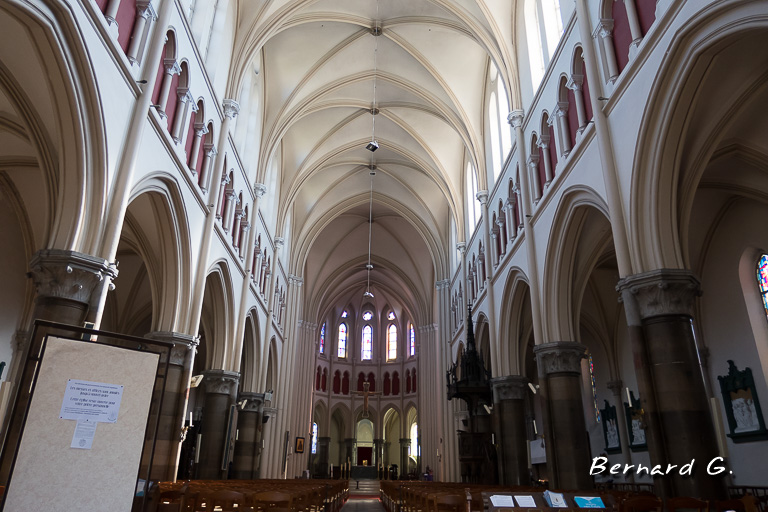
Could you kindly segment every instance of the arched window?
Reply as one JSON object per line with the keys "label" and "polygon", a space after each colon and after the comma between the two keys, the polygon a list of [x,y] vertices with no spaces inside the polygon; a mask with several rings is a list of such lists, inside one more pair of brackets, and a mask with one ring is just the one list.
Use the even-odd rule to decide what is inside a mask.
{"label": "arched window", "polygon": [[320,354],[324,354],[324,344],[325,334],[326,324],[324,323],[323,322],[320,333],[319,348],[319,352]]}
{"label": "arched window", "polygon": [[480,204],[476,197],[478,192],[477,179],[474,169],[471,163],[468,162],[466,172],[466,207],[469,232],[473,233],[480,218]]}
{"label": "arched window", "polygon": [[596,388],[596,383],[594,373],[594,368],[593,359],[591,355],[589,355],[588,362],[589,366],[591,387],[592,389],[593,404],[595,416],[595,420],[599,423],[601,421],[599,408],[598,408]]}
{"label": "arched window", "polygon": [[341,315],[341,318],[347,318],[348,314],[349,313],[345,310],[344,310]]}
{"label": "arched window", "polygon": [[415,354],[415,330],[413,324],[410,324],[409,329],[409,356],[414,356]]}
{"label": "arched window", "polygon": [[499,125],[499,111],[496,91],[491,92],[488,110],[488,118],[490,131],[491,145],[492,165],[494,180],[497,179],[501,171],[502,163],[501,145]]}
{"label": "arched window", "polygon": [[390,311],[387,316],[388,320],[394,320],[395,318],[395,313],[392,311]]}
{"label": "arched window", "polygon": [[372,312],[368,311],[365,311],[363,315],[363,320],[365,321],[369,321],[371,320],[373,316]]}
{"label": "arched window", "polygon": [[313,421],[312,430],[311,452],[311,453],[316,455],[317,449],[317,444],[318,430],[317,423]]}
{"label": "arched window", "polygon": [[347,326],[345,323],[341,323],[339,327],[338,334],[338,358],[346,358],[347,354]]}
{"label": "arched window", "polygon": [[542,79],[547,66],[556,49],[563,32],[562,17],[561,19],[559,0],[526,0],[524,10],[526,37],[530,62],[533,89],[536,90]]}
{"label": "arched window", "polygon": [[370,325],[366,325],[362,331],[362,349],[361,360],[372,360],[372,328]]}
{"label": "arched window", "polygon": [[390,324],[388,328],[388,345],[387,360],[393,360],[397,358],[397,328],[394,324]]}
{"label": "arched window", "polygon": [[768,254],[763,254],[758,263],[757,268],[757,277],[765,311],[768,317]]}

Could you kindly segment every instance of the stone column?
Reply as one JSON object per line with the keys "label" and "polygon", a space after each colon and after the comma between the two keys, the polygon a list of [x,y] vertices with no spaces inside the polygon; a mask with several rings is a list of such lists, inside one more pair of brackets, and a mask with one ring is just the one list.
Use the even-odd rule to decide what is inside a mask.
{"label": "stone column", "polygon": [[570,130],[567,119],[568,109],[568,102],[558,102],[555,114],[557,122],[557,130],[560,140],[561,157],[565,157],[570,154],[571,149]]}
{"label": "stone column", "polygon": [[543,134],[538,144],[542,151],[543,155],[545,170],[545,187],[548,187],[554,177],[553,173],[551,160],[549,150],[549,145],[550,143],[549,136],[543,136]]}
{"label": "stone column", "polygon": [[312,468],[312,475],[322,478],[331,478],[332,476],[330,473],[329,458],[330,444],[331,438],[326,436],[327,437],[318,437],[317,448],[317,452],[315,460],[316,462],[314,468]]}
{"label": "stone column", "polygon": [[107,24],[108,25],[110,34],[116,39],[118,38],[119,27],[116,19],[120,4],[122,0],[110,0],[104,13]]}
{"label": "stone column", "polygon": [[199,186],[204,193],[208,192],[209,186],[209,179],[211,163],[218,153],[216,146],[212,144],[204,143],[204,156],[199,177]]}
{"label": "stone column", "polygon": [[583,94],[583,85],[584,75],[573,75],[567,85],[567,87],[573,91],[579,127],[577,132],[581,134],[586,127],[588,121],[586,118],[586,113]]}
{"label": "stone column", "polygon": [[197,170],[196,167],[200,149],[201,147],[201,141],[203,136],[208,133],[207,127],[203,124],[195,123],[194,130],[194,139],[192,147],[192,153],[189,162],[189,169],[193,176],[197,174]]}
{"label": "stone column", "polygon": [[614,27],[614,23],[612,19],[600,19],[599,30],[599,34],[607,68],[609,81],[611,82],[615,81],[619,74],[618,66],[613,43],[612,31]]}
{"label": "stone column", "polygon": [[499,474],[503,476],[502,485],[529,485],[527,433],[525,419],[526,418],[525,395],[528,389],[527,385],[528,381],[526,377],[513,375],[491,379],[494,405],[493,414],[497,417],[499,429],[496,433],[497,437],[496,441],[501,447],[499,461]]}
{"label": "stone column", "polygon": [[400,462],[398,470],[398,476],[399,478],[403,475],[407,474],[408,468],[408,449],[411,444],[411,438],[399,438],[400,448]]}
{"label": "stone column", "polygon": [[180,144],[183,136],[182,132],[184,127],[187,126],[187,116],[190,104],[194,104],[194,99],[189,92],[187,88],[180,88],[177,92],[177,107],[171,134],[175,144]]}
{"label": "stone column", "polygon": [[634,324],[639,318],[640,332],[632,339],[642,408],[648,428],[646,432],[652,464],[684,464],[696,459],[692,477],[682,477],[675,471],[663,480],[669,482],[669,488],[660,491],[677,496],[699,496],[703,499],[725,499],[726,494],[726,478],[707,475],[706,464],[719,454],[717,440],[699,360],[692,319],[695,300],[701,293],[699,280],[689,271],[678,269],[660,269],[623,278],[616,287],[621,293],[629,324]]}
{"label": "stone column", "polygon": [[388,470],[388,468],[391,464],[392,463],[389,458],[389,451],[391,444],[391,442],[385,441],[383,444],[383,460],[385,468],[385,474],[387,474]]}
{"label": "stone column", "polygon": [[155,340],[173,343],[163,397],[162,408],[159,412],[160,416],[151,473],[151,480],[174,480],[177,473],[178,458],[181,441],[181,430],[184,426],[187,403],[187,386],[189,382],[191,363],[198,342],[190,335],[174,332],[156,331],[149,334],[145,337]]}
{"label": "stone column", "polygon": [[[33,281],[36,291],[32,319],[49,321],[81,327],[87,321],[91,321],[97,314],[104,296],[118,274],[116,267],[104,259],[73,251],[58,249],[46,249],[36,252],[29,264],[30,271],[29,275]],[[17,414],[10,418],[7,429],[5,446],[11,447],[20,441],[21,425],[30,395],[28,386],[19,388],[18,381],[14,386]],[[39,354],[42,347],[42,338],[39,334],[30,340],[31,334],[17,337],[19,342],[16,352],[21,356],[20,363],[23,369],[19,375],[31,377],[37,364],[35,360],[29,360],[30,355]],[[14,450],[5,450],[5,456],[0,463],[0,481],[7,481],[8,473],[14,454]]]}
{"label": "stone column", "polygon": [[539,182],[539,178],[538,165],[539,157],[538,153],[533,153],[529,158],[527,162],[529,176],[532,181],[533,187],[533,204],[536,204],[542,196],[541,186]]}
{"label": "stone column", "polygon": [[233,462],[233,478],[249,480],[257,478],[258,459],[260,454],[260,446],[259,433],[261,429],[263,413],[264,395],[260,393],[244,393],[239,394],[238,401],[246,401],[239,411],[237,429],[238,429]]}
{"label": "stone column", "polygon": [[590,489],[594,486],[589,471],[591,458],[581,393],[581,360],[586,356],[586,346],[575,342],[551,342],[534,346],[534,353],[537,359],[540,387],[545,406],[547,464],[551,487],[561,489]]}
{"label": "stone column", "polygon": [[168,59],[164,59],[165,74],[164,75],[157,107],[158,112],[162,118],[166,118],[167,116],[166,110],[174,74],[175,75],[181,73],[181,66],[174,60]]}
{"label": "stone column", "polygon": [[197,474],[199,479],[220,479],[226,477],[226,470],[221,469],[227,425],[229,417],[229,408],[235,398],[239,381],[239,373],[222,370],[209,370],[204,372],[203,384],[206,392],[203,411],[202,436]]}
{"label": "stone column", "polygon": [[139,52],[141,48],[141,44],[145,39],[146,31],[148,27],[148,19],[157,19],[157,15],[152,5],[150,0],[137,0],[136,5],[137,15],[134,23],[132,35],[128,50],[126,55],[132,65],[138,65],[140,59]]}
{"label": "stone column", "polygon": [[345,454],[344,458],[342,462],[345,463],[349,462],[352,466],[356,464],[356,457],[354,452],[355,438],[347,438],[344,440],[345,446]]}
{"label": "stone column", "polygon": [[373,441],[374,445],[373,450],[373,460],[372,462],[374,467],[378,467],[382,461],[381,454],[381,448],[383,443],[383,439],[374,439]]}

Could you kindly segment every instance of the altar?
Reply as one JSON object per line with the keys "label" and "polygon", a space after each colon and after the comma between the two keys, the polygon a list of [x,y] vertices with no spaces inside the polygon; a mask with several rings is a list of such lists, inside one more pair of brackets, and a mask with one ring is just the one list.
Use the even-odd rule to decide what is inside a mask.
{"label": "altar", "polygon": [[378,472],[376,466],[365,466],[357,465],[351,467],[350,479],[354,480],[373,479],[378,479]]}

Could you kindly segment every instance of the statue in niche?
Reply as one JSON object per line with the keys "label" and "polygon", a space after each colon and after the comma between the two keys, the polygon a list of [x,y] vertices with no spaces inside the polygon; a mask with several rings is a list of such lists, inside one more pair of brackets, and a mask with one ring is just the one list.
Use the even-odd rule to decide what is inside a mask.
{"label": "statue in niche", "polygon": [[621,452],[621,446],[618,427],[618,421],[616,407],[609,404],[607,400],[605,400],[604,408],[599,411],[602,419],[605,444],[605,451],[610,454]]}
{"label": "statue in niche", "polygon": [[764,421],[751,370],[748,366],[743,370],[738,370],[733,361],[728,359],[729,369],[728,376],[718,376],[729,429],[728,437],[737,443],[764,440],[768,439],[768,430],[766,430]]}

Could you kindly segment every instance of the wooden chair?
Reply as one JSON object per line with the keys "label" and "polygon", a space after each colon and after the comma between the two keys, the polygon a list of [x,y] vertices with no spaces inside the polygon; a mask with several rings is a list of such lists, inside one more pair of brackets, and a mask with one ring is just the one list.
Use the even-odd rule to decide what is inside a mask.
{"label": "wooden chair", "polygon": [[709,502],[691,497],[676,497],[667,499],[667,508],[668,512],[676,512],[680,510],[695,510],[698,512],[707,512],[709,508]]}
{"label": "wooden chair", "polygon": [[251,503],[256,511],[260,510],[267,512],[293,512],[293,498],[290,493],[278,491],[265,491],[256,493],[251,496]]}
{"label": "wooden chair", "polygon": [[628,498],[621,504],[620,508],[621,512],[662,512],[662,501],[658,498],[654,496],[648,496],[642,495]]}
{"label": "wooden chair", "polygon": [[220,507],[222,512],[241,512],[246,510],[245,503],[245,497],[243,493],[235,491],[218,489],[209,494],[205,508],[196,510],[209,511],[213,511],[216,507]]}
{"label": "wooden chair", "polygon": [[466,512],[467,502],[465,495],[453,494],[440,494],[434,498],[434,507],[432,512]]}

